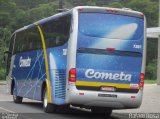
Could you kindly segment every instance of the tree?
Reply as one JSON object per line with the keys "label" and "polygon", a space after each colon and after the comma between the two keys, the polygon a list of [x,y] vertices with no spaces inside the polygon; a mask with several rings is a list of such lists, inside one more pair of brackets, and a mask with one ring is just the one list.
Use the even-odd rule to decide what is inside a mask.
{"label": "tree", "polygon": [[15,11],[16,7],[16,5],[13,1],[12,3],[12,0],[0,0],[0,27],[4,27],[9,24],[10,24],[10,23],[12,20],[12,15]]}
{"label": "tree", "polygon": [[[158,5],[158,1],[154,2],[156,1],[146,0],[127,0],[129,1],[125,0],[128,2],[124,3],[123,2],[123,6],[130,8],[134,10],[136,10],[144,13],[147,19],[147,27],[154,27],[158,26]],[[155,12],[156,10],[157,12]]]}
{"label": "tree", "polygon": [[[33,23],[38,20],[51,16],[58,12],[57,10],[59,5],[59,0],[0,0],[0,56],[2,56],[4,50],[5,52],[6,48],[8,48],[10,36],[15,30],[27,25]],[[124,8],[124,7],[143,12],[145,14],[147,21],[147,27],[152,27],[157,26],[158,22],[158,0],[157,1],[153,0],[68,0],[63,2],[65,3],[64,8],[72,8],[72,7],[81,5],[104,6],[109,7]],[[157,47],[156,43],[151,40],[148,41],[147,60],[147,76],[150,78],[155,76],[155,72],[156,66],[155,62],[157,51]],[[4,66],[0,61],[0,78],[4,76]]]}
{"label": "tree", "polygon": [[157,60],[151,60],[153,61],[149,62],[146,68],[146,77],[151,80],[152,80],[156,79],[157,71]]}

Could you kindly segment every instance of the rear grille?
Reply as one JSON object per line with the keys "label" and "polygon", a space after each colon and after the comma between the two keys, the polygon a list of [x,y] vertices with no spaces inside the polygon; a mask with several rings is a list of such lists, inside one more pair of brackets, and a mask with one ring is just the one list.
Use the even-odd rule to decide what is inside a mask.
{"label": "rear grille", "polygon": [[55,98],[58,98],[65,99],[65,95],[66,83],[66,78],[65,80],[66,76],[66,72],[65,74],[66,70],[56,70],[54,71],[55,73],[54,77],[55,76],[54,80],[55,78]]}

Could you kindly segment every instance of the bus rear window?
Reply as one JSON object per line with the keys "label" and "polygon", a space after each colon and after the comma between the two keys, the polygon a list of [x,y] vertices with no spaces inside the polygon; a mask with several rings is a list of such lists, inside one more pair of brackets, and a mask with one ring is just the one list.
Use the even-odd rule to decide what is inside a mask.
{"label": "bus rear window", "polygon": [[94,13],[80,13],[79,16],[79,33],[80,33],[87,36],[96,37],[113,39],[128,40],[138,40],[142,38],[143,38],[144,28],[144,20],[141,18],[134,17],[121,15],[115,14]]}

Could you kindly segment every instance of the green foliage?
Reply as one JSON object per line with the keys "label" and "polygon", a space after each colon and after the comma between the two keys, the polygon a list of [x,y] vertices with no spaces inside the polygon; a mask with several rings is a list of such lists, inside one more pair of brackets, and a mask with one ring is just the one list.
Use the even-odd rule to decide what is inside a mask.
{"label": "green foliage", "polygon": [[[59,0],[0,0],[0,59],[2,59],[3,53],[8,48],[11,34],[17,29],[32,23],[38,20],[45,18],[54,14],[57,13],[58,6]],[[92,6],[102,6],[109,7],[124,8],[124,7],[143,12],[145,14],[147,21],[147,27],[152,27],[157,26],[158,22],[158,0],[107,0],[63,0],[64,4],[65,2],[64,8],[71,8],[75,6],[87,5]],[[147,78],[154,79],[156,78],[156,67],[157,49],[157,42],[153,41],[154,40],[150,40],[146,43],[148,44],[147,57],[147,65],[146,70]],[[4,77],[5,71],[5,65],[3,65],[0,61],[0,79]]]}
{"label": "green foliage", "polygon": [[56,11],[58,8],[58,6],[53,2],[49,4],[42,4],[35,8],[28,10],[29,18],[32,22],[42,19],[55,14],[57,11]]}
{"label": "green foliage", "polygon": [[4,80],[5,78],[5,68],[0,68],[0,72],[1,76],[0,74],[0,80]]}
{"label": "green foliage", "polygon": [[[125,4],[126,3],[122,4],[126,7],[131,8],[134,10],[136,10],[144,13],[147,19],[147,27],[153,27],[158,25],[158,5],[158,1],[144,0],[128,0],[131,2],[128,2]],[[156,10],[157,12],[155,12]]]}
{"label": "green foliage", "polygon": [[10,14],[15,11],[16,7],[16,5],[13,1],[12,3],[12,0],[0,0],[0,27],[4,27],[9,24],[9,23],[12,19],[11,20]]}
{"label": "green foliage", "polygon": [[146,68],[146,77],[150,79],[156,79],[157,67],[157,60],[151,60],[153,61],[149,62]]}
{"label": "green foliage", "polygon": [[156,82],[156,80],[154,78],[153,80],[149,79],[145,79],[144,82],[146,84],[155,84]]}
{"label": "green foliage", "polygon": [[10,39],[11,35],[11,33],[10,28],[6,28],[8,27],[4,28],[0,28],[0,32],[1,40],[0,49],[1,49],[5,46],[7,46],[8,48],[9,40],[6,39]]}
{"label": "green foliage", "polygon": [[153,61],[153,60],[157,59],[158,49],[158,40],[156,39],[148,39],[147,42],[147,65]]}

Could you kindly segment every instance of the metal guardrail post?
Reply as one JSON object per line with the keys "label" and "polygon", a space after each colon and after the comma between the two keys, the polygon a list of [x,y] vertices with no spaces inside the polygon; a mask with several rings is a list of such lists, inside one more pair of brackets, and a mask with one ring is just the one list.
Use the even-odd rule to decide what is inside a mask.
{"label": "metal guardrail post", "polygon": [[157,85],[160,85],[160,37],[159,35],[158,42],[158,58],[157,61],[158,59],[157,64]]}
{"label": "metal guardrail post", "polygon": [[[160,85],[160,36],[159,34],[158,41],[158,58],[157,61],[158,59],[157,64],[157,85]],[[159,28],[160,26],[160,0],[159,1]]]}

